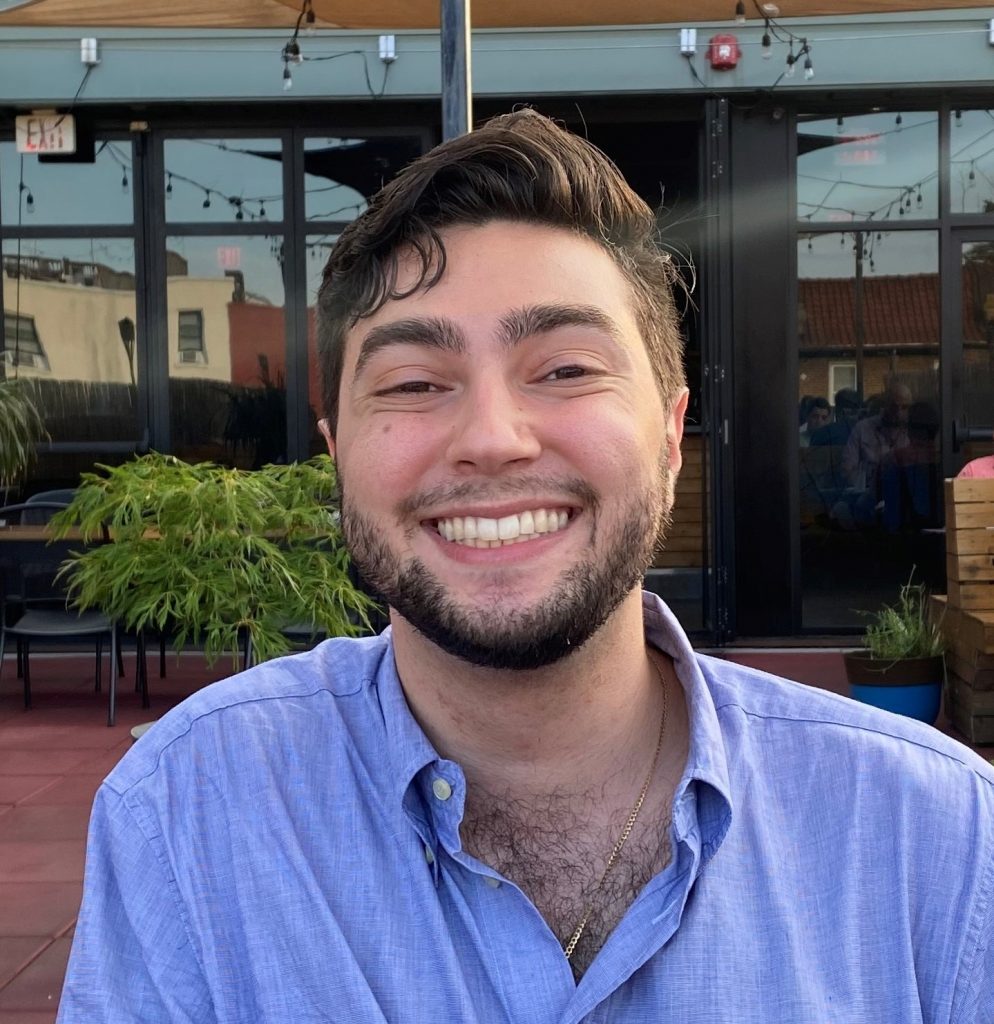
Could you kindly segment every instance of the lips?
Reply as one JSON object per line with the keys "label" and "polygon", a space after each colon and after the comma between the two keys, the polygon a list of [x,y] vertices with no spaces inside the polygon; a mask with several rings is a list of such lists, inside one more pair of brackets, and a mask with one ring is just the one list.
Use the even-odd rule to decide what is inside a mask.
{"label": "lips", "polygon": [[479,516],[460,516],[440,518],[431,523],[440,535],[447,540],[464,546],[480,548],[493,548],[530,541],[565,528],[570,518],[569,509],[554,507],[550,508],[538,508],[498,518],[491,518]]}

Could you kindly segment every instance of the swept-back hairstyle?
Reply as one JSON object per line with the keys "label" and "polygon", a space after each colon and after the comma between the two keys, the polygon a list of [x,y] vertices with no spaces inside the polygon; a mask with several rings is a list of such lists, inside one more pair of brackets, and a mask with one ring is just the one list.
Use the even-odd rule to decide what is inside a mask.
{"label": "swept-back hairstyle", "polygon": [[[610,255],[630,283],[635,316],[666,406],[683,386],[682,343],[672,291],[679,278],[670,256],[658,244],[654,212],[630,188],[614,164],[599,149],[530,108],[494,117],[475,132],[447,141],[410,164],[372,198],[367,209],[343,231],[328,260],[318,298],[318,352],[322,370],[324,413],[336,430],[346,334],[361,318],[371,315],[390,299],[400,299],[437,283],[445,272],[446,254],[440,232],[454,226],[477,226],[498,220],[523,222],[563,229],[592,239]],[[413,253],[421,267],[412,284],[398,291],[398,256]]]}

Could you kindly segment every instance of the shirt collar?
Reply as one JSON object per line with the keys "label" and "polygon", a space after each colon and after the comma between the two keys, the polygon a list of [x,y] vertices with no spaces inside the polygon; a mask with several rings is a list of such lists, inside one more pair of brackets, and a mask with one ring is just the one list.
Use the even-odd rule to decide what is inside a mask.
{"label": "shirt collar", "polygon": [[[698,830],[703,860],[707,860],[720,843],[729,825],[732,810],[726,753],[714,703],[687,636],[673,614],[658,596],[647,592],[643,596],[643,614],[647,641],[670,657],[686,697],[690,733],[687,765],[674,796],[673,817],[678,839]],[[455,766],[448,762],[443,762],[411,713],[396,670],[391,631],[390,626],[383,632],[384,654],[374,674],[373,680],[385,726],[387,747],[383,754],[392,764],[392,781],[395,800],[412,811],[420,801],[412,801],[410,791],[417,776],[427,765],[443,765],[447,776]]]}

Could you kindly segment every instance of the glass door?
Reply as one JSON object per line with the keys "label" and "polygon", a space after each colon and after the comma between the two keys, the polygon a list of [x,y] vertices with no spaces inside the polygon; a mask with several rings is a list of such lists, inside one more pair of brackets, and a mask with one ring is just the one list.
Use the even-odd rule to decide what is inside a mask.
{"label": "glass door", "polygon": [[994,231],[981,229],[957,234],[954,251],[956,256],[954,271],[957,278],[953,291],[957,301],[953,317],[954,329],[952,412],[952,437],[949,476],[965,472],[969,475],[994,476]]}

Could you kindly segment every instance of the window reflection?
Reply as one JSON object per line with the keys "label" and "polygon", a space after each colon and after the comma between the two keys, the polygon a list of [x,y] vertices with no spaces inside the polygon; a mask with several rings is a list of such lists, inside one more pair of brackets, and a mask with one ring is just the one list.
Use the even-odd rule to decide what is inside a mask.
{"label": "window reflection", "polygon": [[282,220],[284,215],[283,194],[283,157],[281,141],[272,139],[204,139],[167,139],[164,144],[166,219],[171,222],[197,222]]}
{"label": "window reflection", "polygon": [[374,194],[402,168],[421,153],[421,139],[415,136],[384,136],[365,138],[309,138],[304,142],[305,180],[305,216],[310,221],[349,222],[365,209],[366,199]]}
{"label": "window reflection", "polygon": [[939,440],[939,295],[937,238],[930,232],[893,232],[886,236],[870,270],[870,232],[829,233],[801,240],[798,251],[798,422],[803,618],[805,628],[862,626],[862,613],[890,600],[915,566],[917,578],[941,587],[943,576],[941,537],[933,532],[943,522]]}
{"label": "window reflection", "polygon": [[130,224],[133,220],[133,178],[131,142],[105,140],[96,143],[93,163],[57,163],[41,162],[38,156],[18,153],[14,143],[0,143],[0,219],[5,227],[53,225],[106,224]]}
{"label": "window reflection", "polygon": [[962,402],[959,426],[968,433],[956,454],[960,468],[974,459],[993,454],[992,437],[994,433],[994,240],[963,243],[961,249],[962,283],[962,357],[963,369]]}
{"label": "window reflection", "polygon": [[953,213],[994,213],[994,113],[990,110],[957,110],[951,116],[951,208]]}
{"label": "window reflection", "polygon": [[6,376],[30,381],[52,442],[133,441],[137,437],[134,254],[131,240],[106,239],[8,240],[3,243],[3,371]]}
{"label": "window reflection", "polygon": [[937,216],[938,118],[934,112],[891,112],[826,118],[801,115],[798,119],[797,195],[799,220],[812,222],[873,220],[895,223],[910,218],[929,218]]}
{"label": "window reflection", "polygon": [[211,460],[248,469],[286,460],[285,326],[282,237],[167,238],[167,279],[171,438],[173,453],[189,461]]}

